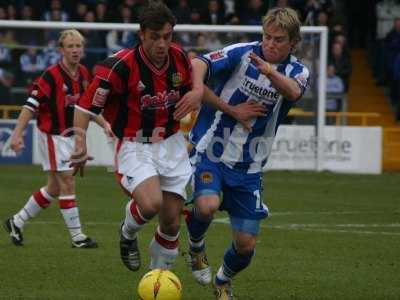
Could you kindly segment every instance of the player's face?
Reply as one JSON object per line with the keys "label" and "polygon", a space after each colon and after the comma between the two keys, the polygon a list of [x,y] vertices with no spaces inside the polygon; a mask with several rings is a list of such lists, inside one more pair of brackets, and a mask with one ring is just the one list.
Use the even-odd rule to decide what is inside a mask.
{"label": "player's face", "polygon": [[169,48],[172,40],[173,28],[170,23],[166,23],[161,30],[158,31],[147,28],[141,31],[140,32],[140,36],[143,48],[146,54],[153,64],[157,66],[161,66],[164,64],[167,57]]}
{"label": "player's face", "polygon": [[262,48],[263,54],[266,60],[271,63],[276,64],[282,62],[289,54],[294,45],[290,40],[288,33],[284,30],[277,26],[269,24],[271,25],[264,25],[264,31],[263,35]]}
{"label": "player's face", "polygon": [[83,46],[83,42],[80,38],[76,36],[68,35],[63,41],[63,47],[60,48],[61,54],[62,52],[64,62],[67,64],[71,65],[75,65],[79,63],[83,55],[84,48]]}

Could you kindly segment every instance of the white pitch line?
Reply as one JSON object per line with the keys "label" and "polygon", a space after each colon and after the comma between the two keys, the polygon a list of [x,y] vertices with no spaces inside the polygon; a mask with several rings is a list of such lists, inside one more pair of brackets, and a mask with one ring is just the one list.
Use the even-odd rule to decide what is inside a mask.
{"label": "white pitch line", "polygon": [[[315,224],[317,223],[303,224],[294,223],[286,224],[275,224],[277,225],[263,223],[260,227],[268,229],[288,230],[309,231],[316,232],[339,233],[362,234],[374,235],[378,234],[379,235],[400,236],[400,232],[373,231],[359,230],[345,230],[339,228],[400,228],[400,223],[376,224],[378,223],[368,224]],[[121,222],[92,222],[84,222],[84,225],[93,226],[108,226],[110,225],[115,226],[119,226]],[[30,221],[27,223],[34,225],[62,225],[64,224],[61,220],[60,222],[54,221]],[[213,222],[217,224],[230,224],[229,218],[216,218]]]}
{"label": "white pitch line", "polygon": [[[267,224],[263,223],[260,227],[269,229],[292,230],[312,231],[316,232],[339,233],[364,234],[372,234],[400,236],[400,232],[368,231],[354,230],[332,229],[329,228],[400,228],[400,223],[382,224],[281,224],[277,225]],[[220,218],[214,220],[214,223],[221,224],[230,224],[229,218]]]}

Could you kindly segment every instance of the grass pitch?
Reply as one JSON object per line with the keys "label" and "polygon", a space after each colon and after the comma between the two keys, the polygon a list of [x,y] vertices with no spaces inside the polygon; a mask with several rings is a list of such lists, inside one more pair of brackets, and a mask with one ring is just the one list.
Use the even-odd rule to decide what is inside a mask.
{"label": "grass pitch", "polygon": [[[294,172],[271,172],[264,175],[264,196],[272,215],[263,223],[257,246],[257,252],[250,267],[236,277],[233,283],[236,300],[297,299],[350,299],[400,299],[400,174],[386,174],[378,176],[342,175],[328,173]],[[115,182],[114,177],[103,168],[88,169],[85,179],[77,179],[77,194],[83,226],[86,233],[98,241],[99,249],[71,249],[69,237],[57,205],[53,205],[26,225],[24,233],[25,247],[16,247],[11,244],[4,230],[0,231],[0,299],[137,299],[136,288],[138,281],[145,272],[149,261],[147,247],[155,228],[154,222],[145,227],[140,233],[139,240],[142,251],[143,267],[137,274],[129,271],[120,263],[118,241],[118,228],[124,214],[126,199]],[[1,165],[0,170],[0,218],[2,222],[22,207],[31,193],[44,184],[46,178],[38,166],[25,167]],[[181,237],[181,254],[173,270],[182,281],[184,288],[183,300],[202,300],[213,299],[211,287],[201,287],[194,282],[186,264],[187,238],[186,230],[183,226]],[[225,248],[230,244],[230,231],[225,214],[221,213],[211,227],[207,237],[208,256],[214,271],[219,267]]]}

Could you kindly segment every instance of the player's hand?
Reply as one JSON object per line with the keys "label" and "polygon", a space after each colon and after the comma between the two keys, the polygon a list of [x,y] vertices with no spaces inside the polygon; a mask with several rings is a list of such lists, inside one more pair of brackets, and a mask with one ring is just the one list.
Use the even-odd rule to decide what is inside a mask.
{"label": "player's hand", "polygon": [[261,58],[256,54],[253,52],[252,51],[249,55],[249,57],[251,61],[257,68],[261,73],[267,76],[268,75],[273,71],[271,64],[267,62]]}
{"label": "player's hand", "polygon": [[23,136],[19,134],[13,134],[11,138],[11,144],[10,146],[13,151],[17,153],[18,153],[23,150],[24,146],[25,148]]}
{"label": "player's hand", "polygon": [[110,122],[109,124],[106,120],[103,126],[103,129],[106,136],[110,138],[116,138],[116,137],[113,131],[112,132],[112,128],[110,124]]}
{"label": "player's hand", "polygon": [[258,117],[266,116],[267,110],[267,108],[263,105],[258,103],[254,100],[248,100],[250,101],[233,106],[232,107],[232,117],[238,121],[240,123],[241,123],[246,130],[251,131],[251,119]]}
{"label": "player's hand", "polygon": [[202,91],[198,89],[194,89],[186,93],[180,100],[176,105],[176,109],[173,116],[175,120],[180,120],[186,116],[187,114],[200,108],[201,102],[203,95],[203,91]]}
{"label": "player's hand", "polygon": [[79,170],[80,177],[84,177],[84,169],[87,161],[93,160],[93,157],[87,154],[86,145],[81,144],[76,142],[76,145],[74,153],[71,156],[69,160],[70,164],[69,166],[73,168],[73,176],[75,176],[78,172]]}

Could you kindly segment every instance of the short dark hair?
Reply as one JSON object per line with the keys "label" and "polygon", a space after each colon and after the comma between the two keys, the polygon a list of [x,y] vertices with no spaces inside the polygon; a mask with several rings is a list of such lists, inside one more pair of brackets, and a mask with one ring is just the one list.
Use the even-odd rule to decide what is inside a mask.
{"label": "short dark hair", "polygon": [[169,8],[165,4],[161,2],[155,1],[150,1],[148,6],[144,8],[139,17],[140,30],[143,30],[147,28],[154,30],[160,30],[168,22],[173,28],[176,24],[176,19]]}

